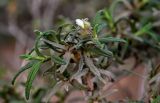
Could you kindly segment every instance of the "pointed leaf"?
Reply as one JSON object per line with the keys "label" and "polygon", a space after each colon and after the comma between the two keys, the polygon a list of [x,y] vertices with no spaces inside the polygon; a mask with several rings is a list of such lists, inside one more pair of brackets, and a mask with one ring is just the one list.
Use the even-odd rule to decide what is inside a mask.
{"label": "pointed leaf", "polygon": [[33,80],[34,80],[36,75],[40,68],[42,62],[40,61],[36,61],[36,64],[35,62],[31,69],[28,75],[26,84],[25,93],[26,99],[29,99],[30,91],[32,86]]}
{"label": "pointed leaf", "polygon": [[19,70],[14,77],[12,81],[12,85],[14,85],[16,78],[24,71],[32,67],[35,62],[36,61],[32,61],[28,63]]}
{"label": "pointed leaf", "polygon": [[139,36],[144,34],[148,32],[153,26],[151,23],[149,23],[147,24],[134,34],[137,36]]}

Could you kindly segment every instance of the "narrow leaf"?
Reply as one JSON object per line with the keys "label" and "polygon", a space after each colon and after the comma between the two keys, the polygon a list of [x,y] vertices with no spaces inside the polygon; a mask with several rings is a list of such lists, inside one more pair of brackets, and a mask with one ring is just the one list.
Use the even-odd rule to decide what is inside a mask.
{"label": "narrow leaf", "polygon": [[153,27],[151,23],[149,23],[147,24],[134,34],[137,36],[144,35],[146,33]]}
{"label": "narrow leaf", "polygon": [[20,55],[21,60],[22,59],[33,60],[38,60],[42,61],[46,58],[39,56],[34,56],[27,54],[23,54],[25,55]]}
{"label": "narrow leaf", "polygon": [[62,45],[54,42],[52,42],[46,39],[42,39],[43,41],[53,46],[54,47],[65,50],[65,46]]}
{"label": "narrow leaf", "polygon": [[33,65],[31,70],[29,74],[28,75],[26,84],[25,93],[26,99],[29,99],[30,91],[32,86],[33,80],[34,80],[37,73],[40,68],[42,62],[40,61],[35,61],[37,62],[33,64],[35,65]]}
{"label": "narrow leaf", "polygon": [[33,56],[26,54],[22,54],[24,55],[20,55],[21,60],[22,59],[26,59],[30,60],[32,57]]}
{"label": "narrow leaf", "polygon": [[45,57],[43,55],[39,50],[39,43],[42,36],[43,35],[39,35],[36,39],[35,43],[35,47],[33,48],[35,48],[35,52],[36,52],[38,56],[40,56]]}
{"label": "narrow leaf", "polygon": [[108,57],[113,57],[113,53],[110,51],[106,49],[105,50],[97,47],[94,51],[96,53],[103,56]]}
{"label": "narrow leaf", "polygon": [[64,65],[66,64],[65,60],[58,56],[54,55],[52,55],[51,58],[51,60],[55,63],[59,64]]}
{"label": "narrow leaf", "polygon": [[108,37],[104,38],[99,38],[99,41],[102,43],[115,42],[121,42],[126,43],[126,41],[124,39],[112,37]]}
{"label": "narrow leaf", "polygon": [[36,61],[32,61],[28,63],[19,70],[15,75],[12,81],[12,85],[14,85],[16,78],[24,71],[32,67],[35,62]]}

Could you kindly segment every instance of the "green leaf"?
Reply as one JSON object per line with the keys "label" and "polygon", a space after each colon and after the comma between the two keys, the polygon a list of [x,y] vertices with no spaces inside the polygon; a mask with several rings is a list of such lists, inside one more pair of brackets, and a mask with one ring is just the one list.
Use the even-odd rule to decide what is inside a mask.
{"label": "green leaf", "polygon": [[16,78],[24,71],[32,67],[33,65],[34,63],[35,65],[35,61],[32,61],[28,63],[19,70],[14,77],[12,81],[12,85],[14,85]]}
{"label": "green leaf", "polygon": [[103,10],[99,10],[101,11],[98,11],[92,21],[92,25],[94,26],[98,24],[101,24],[103,22],[102,15]]}
{"label": "green leaf", "polygon": [[160,103],[160,95],[156,97],[152,102],[153,103]]}
{"label": "green leaf", "polygon": [[72,26],[70,27],[74,26],[70,24],[63,24],[59,26],[57,32],[57,37],[60,42],[61,42],[61,33],[62,33],[64,28],[67,27]]}
{"label": "green leaf", "polygon": [[97,51],[98,52],[102,55],[108,57],[113,57],[113,53],[110,51],[106,49],[105,50],[103,49],[98,48]]}
{"label": "green leaf", "polygon": [[159,42],[160,40],[160,36],[159,35],[152,31],[148,31],[147,33],[155,40],[153,41]]}
{"label": "green leaf", "polygon": [[104,47],[103,46],[98,39],[99,38],[94,38],[92,41],[96,46],[97,47],[102,48],[100,47]]}
{"label": "green leaf", "polygon": [[93,29],[94,31],[94,33],[98,34],[105,26],[106,28],[106,24],[104,23],[100,24],[96,24]]}
{"label": "green leaf", "polygon": [[43,57],[38,56],[34,56],[27,54],[23,54],[25,55],[20,55],[21,60],[22,59],[33,60],[37,60],[44,61],[46,59]]}
{"label": "green leaf", "polygon": [[105,20],[106,20],[110,28],[113,29],[114,27],[114,21],[112,15],[112,13],[107,9],[103,10],[104,21]]}
{"label": "green leaf", "polygon": [[112,37],[108,37],[104,38],[99,38],[99,41],[102,43],[115,42],[121,42],[126,43],[126,41],[124,39]]}
{"label": "green leaf", "polygon": [[42,32],[38,30],[34,30],[34,33],[38,36],[43,35],[43,33]]}
{"label": "green leaf", "polygon": [[113,20],[111,12],[107,9],[103,10],[103,12],[104,16],[107,21],[112,22]]}
{"label": "green leaf", "polygon": [[48,40],[58,43],[59,41],[57,37],[56,32],[54,30],[50,30],[45,32],[44,31],[43,37]]}
{"label": "green leaf", "polygon": [[149,23],[147,24],[134,34],[137,36],[144,35],[146,33],[153,27],[151,23]]}
{"label": "green leaf", "polygon": [[93,50],[96,54],[101,55],[107,57],[113,57],[113,53],[110,51],[106,49],[105,50],[97,47],[98,48],[93,49]]}
{"label": "green leaf", "polygon": [[33,48],[35,48],[35,52],[36,52],[38,56],[44,57],[44,56],[39,50],[39,43],[42,36],[43,35],[39,35],[36,39],[35,43],[35,47]]}
{"label": "green leaf", "polygon": [[33,65],[28,75],[26,85],[25,91],[25,95],[27,100],[29,99],[30,91],[32,86],[33,80],[34,80],[36,75],[40,68],[42,62],[40,61],[36,61]]}
{"label": "green leaf", "polygon": [[54,42],[50,41],[46,39],[42,39],[44,42],[49,44],[52,45],[52,46],[60,49],[65,50],[65,46]]}
{"label": "green leaf", "polygon": [[20,55],[21,60],[22,59],[26,59],[31,60],[33,57],[32,56],[27,54],[22,54],[24,55]]}
{"label": "green leaf", "polygon": [[113,56],[113,53],[107,49],[102,49],[101,47],[95,46],[97,47],[88,47],[86,48],[88,53],[90,53],[90,55],[95,56],[102,55],[100,56],[111,57]]}
{"label": "green leaf", "polygon": [[55,63],[62,65],[65,65],[66,64],[65,60],[58,56],[52,55],[51,58],[51,60]]}
{"label": "green leaf", "polygon": [[33,31],[37,34],[37,37],[35,43],[35,48],[34,46],[35,52],[36,52],[38,56],[42,56],[43,58],[43,54],[40,52],[38,47],[39,43],[40,40],[43,35],[43,32],[37,30]]}

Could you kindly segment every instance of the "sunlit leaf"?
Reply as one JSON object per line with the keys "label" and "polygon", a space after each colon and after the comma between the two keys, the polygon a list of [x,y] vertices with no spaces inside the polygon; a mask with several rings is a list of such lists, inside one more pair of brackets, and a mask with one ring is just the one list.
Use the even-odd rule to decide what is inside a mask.
{"label": "sunlit leaf", "polygon": [[25,55],[20,55],[21,60],[22,59],[31,60],[38,60],[42,61],[46,58],[38,56],[34,56],[27,54],[23,54]]}

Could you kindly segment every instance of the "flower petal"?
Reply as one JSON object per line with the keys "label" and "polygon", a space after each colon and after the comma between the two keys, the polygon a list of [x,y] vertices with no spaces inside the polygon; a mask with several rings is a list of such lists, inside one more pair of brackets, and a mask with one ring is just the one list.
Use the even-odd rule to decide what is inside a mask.
{"label": "flower petal", "polygon": [[82,28],[84,28],[84,24],[83,20],[80,19],[76,19],[76,24]]}

